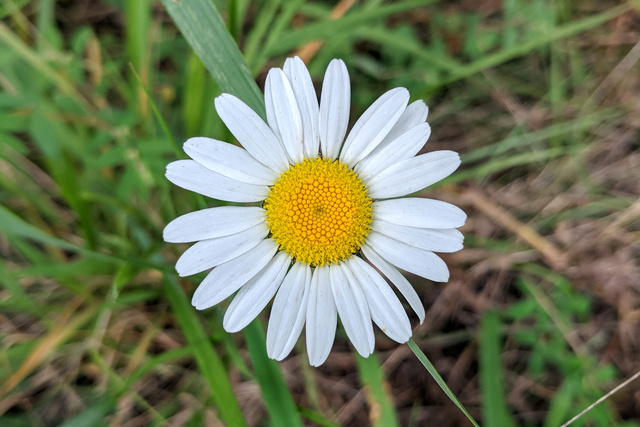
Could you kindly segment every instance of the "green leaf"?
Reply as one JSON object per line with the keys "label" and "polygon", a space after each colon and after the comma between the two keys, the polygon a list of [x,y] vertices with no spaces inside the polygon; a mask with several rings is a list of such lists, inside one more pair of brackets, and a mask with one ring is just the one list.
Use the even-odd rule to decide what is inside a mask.
{"label": "green leaf", "polygon": [[489,426],[501,426],[508,427],[514,425],[509,412],[505,398],[504,383],[502,378],[500,352],[500,320],[498,314],[492,311],[486,311],[482,318],[480,328],[480,382],[482,397],[482,410],[484,423]]}
{"label": "green leaf", "polygon": [[235,42],[229,33],[217,9],[210,0],[194,0],[186,1],[162,0],[163,4],[190,45],[221,88],[223,92],[230,93],[241,99],[262,117],[266,117],[263,97],[248,68]]}
{"label": "green leaf", "polygon": [[479,427],[479,425],[462,404],[448,386],[444,380],[437,371],[436,369],[412,338],[407,343],[416,356],[427,370],[440,387],[452,401],[465,415],[475,427]]}
{"label": "green leaf", "polygon": [[267,53],[271,55],[283,53],[289,50],[297,47],[305,43],[317,40],[326,40],[335,35],[346,34],[358,28],[377,23],[382,19],[393,14],[402,12],[434,2],[436,0],[410,0],[359,11],[351,12],[342,18],[333,20],[329,19],[316,23],[306,25],[301,29],[291,31],[283,35],[280,40],[273,44],[270,48]]}
{"label": "green leaf", "polygon": [[281,373],[278,363],[267,356],[264,332],[259,320],[255,320],[243,330],[244,331],[251,359],[258,383],[259,383],[262,395],[273,426],[283,427],[290,426],[302,426],[296,407],[288,387]]}
{"label": "green leaf", "polygon": [[397,415],[393,403],[389,394],[388,384],[385,380],[385,374],[381,367],[378,358],[374,352],[368,358],[364,358],[358,354],[355,354],[359,376],[365,388],[365,392],[370,408],[370,420],[373,426],[385,427],[399,426]]}
{"label": "green leaf", "polygon": [[194,311],[176,280],[167,274],[163,276],[163,286],[168,300],[171,304],[181,328],[187,340],[193,348],[193,353],[202,375],[208,383],[215,403],[222,419],[229,426],[246,426],[245,421],[228,379],[226,370]]}

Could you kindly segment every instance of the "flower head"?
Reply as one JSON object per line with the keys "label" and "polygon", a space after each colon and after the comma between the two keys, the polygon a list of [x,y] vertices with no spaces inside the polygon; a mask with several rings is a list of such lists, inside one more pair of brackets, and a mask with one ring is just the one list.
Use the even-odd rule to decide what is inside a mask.
{"label": "flower head", "polygon": [[455,229],[463,225],[467,216],[458,208],[445,202],[421,198],[399,198],[420,190],[448,176],[461,164],[458,154],[447,150],[418,155],[430,135],[426,106],[421,100],[408,105],[409,93],[404,87],[387,91],[368,108],[346,136],[349,119],[350,90],[348,72],[342,60],[333,60],[326,71],[319,105],[309,73],[298,57],[287,59],[283,69],[273,68],[268,74],[265,86],[266,123],[241,100],[227,93],[214,100],[219,116],[244,148],[205,137],[190,138],[183,147],[192,160],[179,160],[168,165],[166,176],[173,184],[215,199],[252,205],[215,207],[186,214],[169,223],[163,232],[166,242],[197,242],[178,259],[176,268],[181,277],[214,268],[195,291],[192,302],[197,309],[210,308],[237,292],[225,315],[223,325],[228,332],[237,332],[250,323],[275,295],[267,332],[267,353],[279,361],[289,354],[306,323],[306,343],[311,365],[318,366],[326,360],[334,340],[338,315],[357,352],[366,357],[375,349],[372,321],[392,339],[403,344],[412,336],[409,318],[387,280],[402,294],[422,322],[426,313],[417,294],[398,268],[434,281],[447,282],[449,275],[446,264],[433,252],[454,252],[462,248],[463,235]]}

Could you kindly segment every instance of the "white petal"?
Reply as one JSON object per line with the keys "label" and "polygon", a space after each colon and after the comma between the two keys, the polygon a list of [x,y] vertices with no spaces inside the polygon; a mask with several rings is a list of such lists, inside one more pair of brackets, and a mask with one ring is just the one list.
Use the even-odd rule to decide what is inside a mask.
{"label": "white petal", "polygon": [[343,262],[330,267],[330,273],[331,287],[338,313],[347,334],[359,354],[364,357],[368,357],[373,351],[375,342],[369,307],[365,296],[358,282],[350,270]]}
{"label": "white petal", "polygon": [[447,282],[449,278],[449,271],[444,261],[432,252],[421,249],[405,244],[375,231],[371,231],[367,238],[367,244],[386,260],[397,267],[430,280],[440,282]]}
{"label": "white petal", "polygon": [[415,156],[426,143],[431,133],[431,129],[428,123],[423,123],[414,127],[399,137],[391,143],[379,150],[380,146],[360,162],[355,169],[361,179],[367,181],[372,177],[380,173],[387,168],[398,162]]}
{"label": "white petal", "polygon": [[298,338],[303,327],[306,316],[307,303],[311,278],[311,268],[307,265],[296,262],[286,276],[274,300],[267,330],[267,353],[269,357],[278,360],[282,360],[290,353]]}
{"label": "white petal", "polygon": [[350,84],[348,72],[346,66],[342,60],[334,59],[329,65],[325,74],[322,89],[319,114],[319,127],[321,150],[324,157],[335,159],[337,158],[348,127],[350,107]]}
{"label": "white petal", "polygon": [[429,228],[440,229],[455,228],[463,226],[466,220],[466,214],[459,208],[449,203],[432,199],[420,198],[406,198],[402,199],[397,199],[377,201],[372,204],[372,217],[378,219],[396,224],[420,228]]}
{"label": "white petal", "polygon": [[409,92],[404,88],[394,88],[385,93],[376,100],[363,114],[354,125],[346,140],[340,156],[340,160],[348,164],[352,165],[362,159],[372,151],[383,139],[387,135],[399,118],[406,107],[409,99]]}
{"label": "white petal", "polygon": [[362,288],[367,299],[372,319],[381,330],[392,339],[400,343],[407,342],[411,336],[412,333],[409,319],[400,301],[385,280],[367,263],[359,257],[352,257],[344,263],[350,268]]}
{"label": "white petal", "polygon": [[245,284],[267,265],[276,253],[278,246],[274,239],[264,239],[257,246],[244,254],[213,269],[196,290],[192,299],[192,304],[196,309],[201,310],[214,306],[228,297]]}
{"label": "white petal", "polygon": [[384,139],[380,144],[379,147],[383,147],[390,143],[414,127],[419,125],[425,123],[428,115],[429,109],[422,100],[418,100],[408,105],[394,126]]}
{"label": "white petal", "polygon": [[421,190],[448,176],[459,167],[460,161],[458,154],[452,151],[444,150],[428,153],[400,161],[389,167],[371,179],[368,184],[369,190],[369,197],[381,199],[386,198],[403,196]]}
{"label": "white petal", "polygon": [[205,240],[196,243],[183,253],[176,263],[176,269],[180,277],[187,276],[201,272],[229,261],[247,252],[259,244],[269,233],[266,223],[262,222],[253,227],[241,232],[227,236]]}
{"label": "white petal", "polygon": [[365,244],[361,248],[362,252],[369,261],[392,282],[404,297],[418,316],[421,324],[423,323],[425,316],[425,312],[424,307],[416,291],[404,276],[392,265],[387,262],[371,248]]}
{"label": "white petal", "polygon": [[287,157],[282,146],[273,132],[265,122],[249,107],[240,100],[234,96],[229,94],[223,94],[215,99],[215,105],[217,112],[227,127],[245,149],[256,159],[277,173],[281,173],[288,168]]}
{"label": "white petal", "polygon": [[371,225],[371,229],[386,235],[392,238],[418,248],[430,251],[449,253],[455,252],[463,248],[463,243],[462,234],[456,231],[458,233],[451,233],[446,229],[432,229],[418,228],[400,225],[395,224],[378,219],[373,219]]}
{"label": "white petal", "polygon": [[259,185],[271,185],[277,176],[277,173],[271,170],[258,161],[244,149],[229,143],[209,138],[201,137],[194,137],[186,141],[183,147],[185,151],[192,159],[204,166],[218,173],[243,182]]}
{"label": "white petal", "polygon": [[255,202],[264,200],[268,196],[269,188],[266,186],[250,184],[236,180],[212,171],[192,160],[178,160],[167,165],[166,175],[167,179],[176,185],[183,188],[215,199],[234,202]]}
{"label": "white petal", "polygon": [[286,76],[282,70],[278,68],[272,68],[268,74],[265,83],[265,102],[268,121],[269,125],[281,142],[283,146],[291,164],[299,163],[303,158],[303,136],[302,123],[300,114],[293,90]]}
{"label": "white petal", "polygon": [[301,116],[304,138],[303,136],[304,158],[314,158],[318,156],[319,152],[319,132],[318,128],[319,110],[318,99],[309,73],[303,61],[298,57],[286,59],[283,70],[289,81],[293,90]]}
{"label": "white petal", "polygon": [[221,207],[209,208],[188,213],[177,218],[170,222],[165,228],[163,233],[163,237],[166,242],[177,243],[183,243],[209,239],[234,234],[248,229],[266,220],[266,212],[263,208],[256,207],[234,206],[223,206]]}
{"label": "white petal", "polygon": [[240,289],[229,306],[224,316],[223,325],[225,330],[232,333],[237,332],[245,327],[258,316],[275,294],[284,278],[291,260],[285,252],[279,252],[264,268],[243,286]]}
{"label": "white petal", "polygon": [[306,317],[306,343],[310,366],[319,366],[325,361],[329,354],[335,337],[337,322],[337,313],[336,306],[331,288],[330,275],[329,271],[331,267],[325,266],[315,268],[310,285]]}

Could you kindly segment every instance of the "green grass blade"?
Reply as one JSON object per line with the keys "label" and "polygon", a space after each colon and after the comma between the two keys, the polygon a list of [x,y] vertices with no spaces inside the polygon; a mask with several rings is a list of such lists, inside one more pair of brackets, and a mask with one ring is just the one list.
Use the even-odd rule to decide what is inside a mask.
{"label": "green grass blade", "polygon": [[218,11],[210,0],[195,0],[187,1],[161,0],[165,7],[186,39],[223,91],[235,95],[246,103],[255,111],[264,118],[266,116],[263,97],[248,68],[235,42],[226,27]]}
{"label": "green grass blade", "polygon": [[332,20],[328,19],[320,22],[307,25],[298,30],[294,30],[284,34],[281,39],[269,47],[267,54],[272,55],[284,53],[305,43],[317,40],[325,40],[335,35],[341,35],[352,31],[357,28],[374,23],[378,23],[382,19],[390,15],[402,12],[434,2],[436,0],[411,0],[403,2],[386,5],[362,11],[353,12],[340,19]]}
{"label": "green grass blade", "polygon": [[432,364],[425,355],[412,338],[407,343],[416,356],[445,393],[452,401],[465,415],[475,427],[479,427],[478,423],[473,418],[451,390]]}
{"label": "green grass blade", "polygon": [[256,65],[256,60],[263,45],[263,41],[271,26],[280,5],[280,0],[273,0],[264,3],[261,7],[251,31],[247,34],[244,49],[244,57],[250,68],[255,71]]}
{"label": "green grass blade", "polygon": [[282,375],[277,362],[269,358],[266,353],[266,343],[263,329],[258,320],[254,320],[244,331],[251,359],[257,380],[260,386],[263,398],[273,426],[283,427],[292,426],[302,426],[296,407],[288,387]]}
{"label": "green grass blade", "polygon": [[148,55],[148,45],[147,34],[149,30],[151,15],[150,0],[128,0],[125,2],[126,34],[127,52],[134,68],[139,71],[143,69],[146,55]]}
{"label": "green grass blade", "polygon": [[78,91],[75,86],[67,77],[56,70],[30,47],[26,44],[14,33],[10,29],[5,23],[0,22],[0,46],[3,45],[16,53],[42,75],[53,83],[63,93],[71,98],[80,105],[88,109],[92,108],[87,101]]}
{"label": "green grass blade", "polygon": [[370,420],[373,426],[384,427],[390,427],[399,425],[397,416],[394,405],[389,394],[388,385],[385,380],[385,374],[381,367],[375,352],[367,358],[364,358],[358,354],[355,354],[359,376],[365,388],[365,392],[370,408]]}
{"label": "green grass blade", "polygon": [[163,132],[168,140],[169,140],[174,151],[179,158],[183,157],[182,150],[180,144],[176,140],[173,135],[166,121],[160,112],[153,98],[144,84],[140,78],[140,77],[134,68],[132,68],[132,72],[140,88],[142,89],[150,103],[153,112]]}
{"label": "green grass blade", "polygon": [[478,60],[460,68],[451,77],[439,82],[436,86],[430,87],[430,90],[449,84],[460,79],[466,78],[485,69],[497,66],[515,58],[528,54],[533,51],[542,47],[546,46],[555,41],[573,36],[600,25],[630,10],[631,6],[628,4],[624,4],[617,7],[609,9],[596,15],[587,17],[581,20],[557,27],[556,28],[528,41],[500,51],[493,54],[487,55]]}
{"label": "green grass blade", "polygon": [[200,370],[209,385],[215,403],[222,419],[229,426],[246,426],[245,421],[228,379],[226,370],[210,341],[188,300],[176,280],[168,275],[163,276],[163,285],[167,298],[170,302],[182,330],[187,340],[193,347],[193,353]]}
{"label": "green grass blade", "polygon": [[504,383],[502,378],[500,352],[500,320],[498,314],[492,311],[486,311],[482,318],[480,326],[480,382],[482,398],[482,404],[483,422],[489,426],[500,426],[509,427],[514,425],[509,412],[505,398]]}
{"label": "green grass blade", "polygon": [[561,386],[556,390],[550,402],[549,409],[546,414],[544,423],[544,427],[548,427],[559,426],[569,415],[571,411],[575,411],[575,399],[576,391],[580,388],[580,384],[576,382],[574,378],[569,378],[563,382]]}
{"label": "green grass blade", "polygon": [[191,52],[187,61],[184,83],[184,90],[183,117],[186,134],[187,137],[195,136],[201,134],[202,124],[204,121],[204,114],[206,110],[206,104],[210,103],[212,99],[206,98],[206,72],[204,66],[198,56]]}

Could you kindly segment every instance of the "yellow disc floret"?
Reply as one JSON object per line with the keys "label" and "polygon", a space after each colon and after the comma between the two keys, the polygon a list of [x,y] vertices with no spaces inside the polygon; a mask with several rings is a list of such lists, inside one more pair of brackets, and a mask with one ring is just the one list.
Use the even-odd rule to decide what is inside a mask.
{"label": "yellow disc floret", "polygon": [[359,250],[370,230],[372,201],[367,195],[367,190],[356,174],[340,161],[318,157],[314,159],[306,159],[290,167],[277,178],[264,204],[269,228],[272,236],[284,251],[297,261],[313,266],[336,263],[351,256]]}

